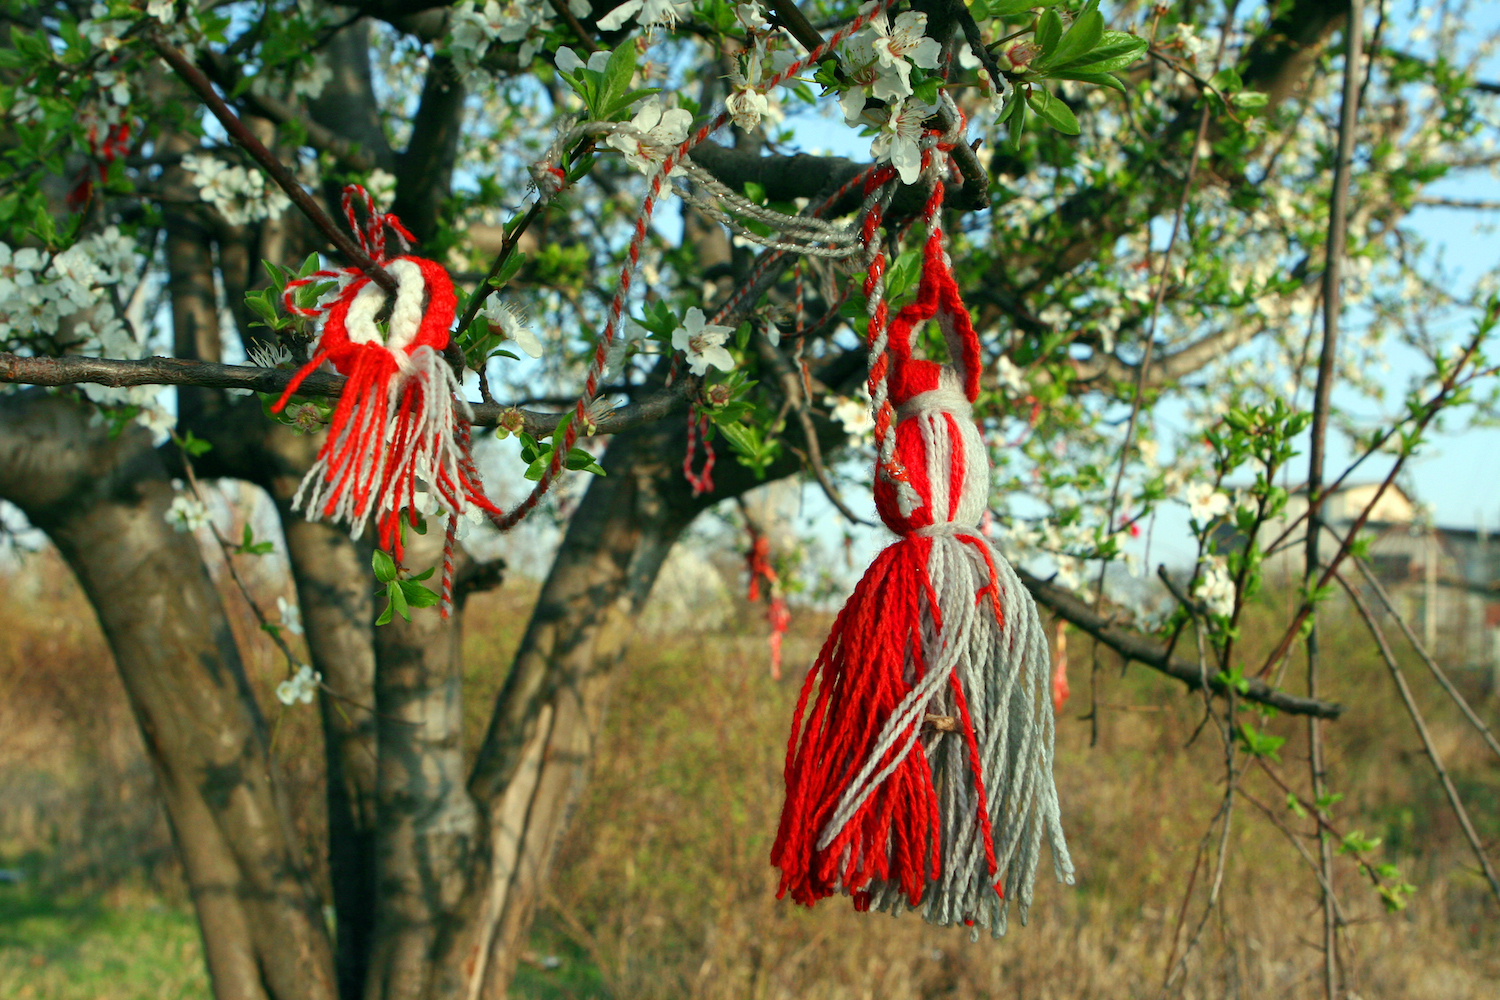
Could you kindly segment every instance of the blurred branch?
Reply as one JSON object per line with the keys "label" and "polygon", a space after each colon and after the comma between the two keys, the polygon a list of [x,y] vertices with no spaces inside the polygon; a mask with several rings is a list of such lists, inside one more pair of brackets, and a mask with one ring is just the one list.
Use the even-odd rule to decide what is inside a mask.
{"label": "blurred branch", "polygon": [[1394,681],[1409,715],[1461,828],[1475,855],[1497,901],[1500,901],[1500,880],[1482,845],[1477,833],[1437,749],[1405,678],[1381,628],[1361,594],[1342,574],[1335,574],[1335,578],[1343,587],[1370,631]]}
{"label": "blurred branch", "polygon": [[[1117,625],[1110,619],[1097,615],[1083,602],[1064,589],[1037,577],[1018,566],[1016,573],[1035,599],[1054,613],[1129,659],[1181,681],[1192,690],[1203,690],[1204,680],[1197,665],[1168,655],[1164,647],[1156,641]],[[1344,712],[1344,706],[1316,699],[1300,697],[1274,689],[1260,679],[1246,678],[1244,689],[1236,692],[1239,698],[1268,705],[1287,713],[1337,719]],[[1231,684],[1217,676],[1207,678],[1208,689],[1220,694],[1228,694]]]}
{"label": "blurred branch", "polygon": [[1387,612],[1396,622],[1409,643],[1468,720],[1478,731],[1491,750],[1500,758],[1500,743],[1485,722],[1481,719],[1412,631],[1405,619],[1396,608],[1388,593],[1363,559],[1356,559],[1355,564],[1381,601]]}
{"label": "blurred branch", "polygon": [[1424,206],[1485,211],[1500,211],[1500,200],[1488,200],[1462,199],[1433,196],[1419,196],[1414,199],[1414,204]]}
{"label": "blurred branch", "polygon": [[[239,98],[251,110],[280,125],[293,124],[302,131],[306,145],[321,152],[327,152],[353,171],[368,172],[379,166],[375,156],[315,121],[301,109],[290,103],[269,95],[256,92],[254,88],[247,88]],[[225,93],[232,93],[240,79],[239,68],[229,59],[205,46],[198,54],[199,64],[213,82],[217,83]]]}
{"label": "blurred branch", "polygon": [[312,223],[321,231],[349,262],[360,269],[393,296],[398,290],[396,279],[373,262],[332,220],[295,179],[287,168],[252,134],[215,91],[211,82],[182,52],[167,41],[156,26],[144,31],[143,36],[184,82],[192,88],[229,134],[265,171]]}
{"label": "blurred branch", "polygon": [[841,497],[826,468],[810,409],[810,401],[806,398],[800,378],[782,352],[762,334],[756,334],[755,341],[760,358],[775,371],[784,396],[798,415],[807,446],[806,459],[827,499],[849,523],[870,526],[870,522],[854,514]]}

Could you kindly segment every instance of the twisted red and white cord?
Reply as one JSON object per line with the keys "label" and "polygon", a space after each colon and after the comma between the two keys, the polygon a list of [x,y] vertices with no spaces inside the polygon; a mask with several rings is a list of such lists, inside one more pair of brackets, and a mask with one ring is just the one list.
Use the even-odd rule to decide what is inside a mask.
{"label": "twisted red and white cord", "polygon": [[[596,398],[613,342],[618,333],[654,211],[671,174],[692,150],[729,121],[729,112],[722,108],[710,121],[700,127],[668,154],[649,178],[647,195],[642,203],[614,296],[609,307],[605,328],[596,346],[582,391],[574,407],[574,418],[563,433],[563,441],[554,448],[552,458],[528,496],[509,512],[490,516],[492,523],[502,531],[508,530],[529,514],[551,489],[586,420],[587,408]],[[878,0],[803,57],[786,66],[767,81],[764,89],[771,90],[820,60],[890,7],[893,0]]]}

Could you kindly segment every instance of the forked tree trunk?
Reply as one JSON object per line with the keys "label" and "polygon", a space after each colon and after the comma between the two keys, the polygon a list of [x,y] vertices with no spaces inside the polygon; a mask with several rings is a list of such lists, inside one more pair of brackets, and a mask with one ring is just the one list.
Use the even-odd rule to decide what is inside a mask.
{"label": "forked tree trunk", "polygon": [[[718,467],[719,488],[713,495],[694,499],[681,473],[685,415],[678,414],[661,423],[616,436],[601,462],[608,476],[592,479],[559,548],[496,706],[468,788],[487,819],[489,852],[473,870],[467,892],[436,958],[432,1000],[503,1000],[526,937],[549,866],[587,777],[622,654],[632,633],[632,618],[640,611],[670,549],[683,531],[705,507],[757,485],[748,472],[724,455]],[[793,471],[790,465],[773,471],[773,476]]]}
{"label": "forked tree trunk", "polygon": [[91,426],[89,406],[30,390],[0,399],[0,495],[14,503],[53,540],[75,573],[99,617],[156,773],[199,920],[209,972],[219,1000],[336,1000],[333,955],[319,904],[286,819],[287,814],[270,765],[264,722],[255,704],[219,596],[192,535],[177,533],[165,518],[173,495],[163,462],[139,426],[111,438],[107,426]]}

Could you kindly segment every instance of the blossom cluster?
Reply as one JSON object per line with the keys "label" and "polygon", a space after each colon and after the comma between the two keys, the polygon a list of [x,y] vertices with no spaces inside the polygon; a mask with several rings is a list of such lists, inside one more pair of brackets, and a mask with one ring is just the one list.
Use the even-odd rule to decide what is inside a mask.
{"label": "blossom cluster", "polygon": [[[922,125],[938,109],[915,97],[911,77],[913,67],[936,70],[941,50],[938,40],[926,36],[927,14],[907,10],[891,22],[886,13],[878,13],[865,28],[848,38],[840,55],[840,62],[852,83],[840,96],[840,106],[848,125],[871,125],[879,130],[870,150],[876,161],[891,161],[905,184],[915,183],[920,172]],[[884,105],[866,107],[871,98]]]}
{"label": "blossom cluster", "polygon": [[322,680],[321,673],[314,671],[310,665],[301,664],[293,676],[277,685],[275,692],[277,698],[283,705],[290,706],[298,703],[309,704],[313,701]]}
{"label": "blossom cluster", "polygon": [[[551,4],[532,0],[489,0],[481,6],[473,0],[452,7],[451,21],[450,48],[456,67],[467,76],[481,70],[483,61],[493,46],[521,42],[518,54],[521,66],[528,65],[540,48],[555,12]],[[568,0],[568,8],[575,17],[587,17],[593,8],[588,0]],[[602,20],[598,26],[605,28]]]}
{"label": "blossom cluster", "polygon": [[[74,352],[107,358],[134,360],[148,353],[141,335],[117,311],[107,290],[120,284],[140,266],[135,241],[111,226],[52,256],[31,247],[14,248],[0,241],[0,345],[11,350],[36,346],[42,341]],[[156,405],[157,386],[114,387],[86,384],[80,387],[97,404],[140,407],[139,422],[163,434],[172,417]]]}
{"label": "blossom cluster", "polygon": [[188,533],[209,527],[212,523],[212,519],[205,505],[196,498],[180,493],[173,500],[163,518],[179,533]]}
{"label": "blossom cluster", "polygon": [[1229,617],[1234,611],[1236,595],[1236,590],[1234,582],[1228,571],[1224,556],[1207,556],[1202,563],[1203,571],[1194,590],[1194,594],[1211,614],[1221,617]]}
{"label": "blossom cluster", "polygon": [[229,225],[239,225],[278,218],[291,204],[289,197],[276,186],[268,183],[260,171],[247,169],[240,165],[230,165],[217,157],[206,153],[185,155],[181,164],[203,200],[211,204]]}

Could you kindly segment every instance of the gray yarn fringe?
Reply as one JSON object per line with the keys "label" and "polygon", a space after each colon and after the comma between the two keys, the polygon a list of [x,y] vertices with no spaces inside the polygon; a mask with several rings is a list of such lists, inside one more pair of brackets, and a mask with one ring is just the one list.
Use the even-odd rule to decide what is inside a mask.
{"label": "gray yarn fringe", "polygon": [[[924,618],[924,647],[943,652],[908,698],[925,702],[925,714],[960,716],[947,676],[954,670],[962,687],[979,748],[1003,899],[996,893],[980,835],[968,750],[963,732],[924,731],[920,738],[931,768],[943,818],[941,879],[929,881],[917,910],[927,922],[941,925],[972,924],[971,939],[977,940],[983,927],[997,939],[1006,933],[1010,903],[1015,900],[1023,926],[1027,921],[1043,839],[1050,845],[1055,878],[1072,885],[1074,869],[1064,837],[1053,771],[1055,725],[1046,637],[1035,604],[1007,561],[976,533],[964,533],[987,547],[997,573],[1004,627],[995,619],[987,599],[978,604],[974,596],[989,585],[989,567],[975,546],[944,532],[934,534],[928,573],[945,621],[940,635],[929,612]],[[912,909],[895,882],[873,882],[869,887],[872,908],[897,913]],[[908,714],[899,707],[892,717]]]}

